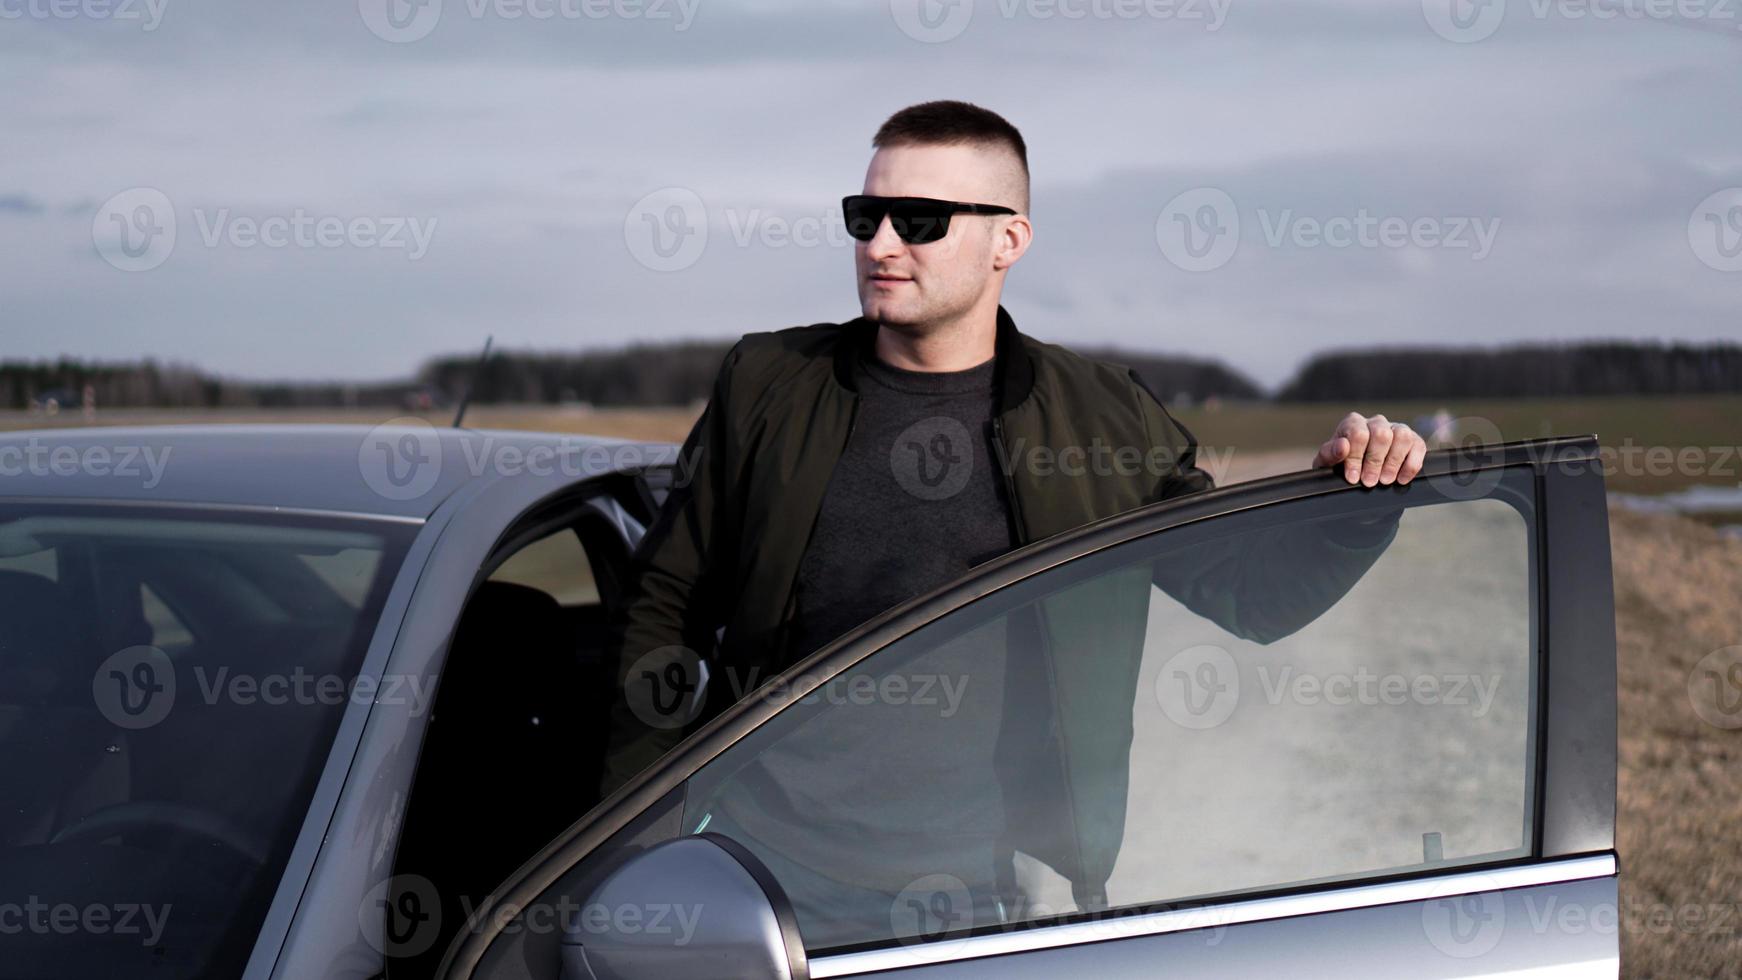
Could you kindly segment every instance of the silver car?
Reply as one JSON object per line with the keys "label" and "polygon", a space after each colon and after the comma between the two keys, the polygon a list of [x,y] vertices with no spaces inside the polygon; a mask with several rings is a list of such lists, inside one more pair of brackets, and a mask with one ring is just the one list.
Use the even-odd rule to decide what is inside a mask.
{"label": "silver car", "polygon": [[[674,445],[407,425],[56,430],[0,436],[0,768],[0,977],[721,978],[1340,975],[1442,977],[1616,975],[1615,626],[1603,480],[1593,438],[1561,439],[1434,453],[1411,486],[1362,488],[1320,471],[1251,482],[1143,508],[1023,547],[862,625],[709,719],[696,716],[710,664],[673,658],[620,668],[609,659],[608,614],[626,589],[633,550],[688,464]],[[1287,528],[1401,511],[1396,537],[1364,578],[1305,628],[1265,644],[1231,634],[1129,572]],[[1043,707],[1086,696],[1020,660],[1026,636],[1087,631],[1088,597],[1136,583],[1150,592],[1141,663],[1061,726]],[[688,734],[680,746],[604,800],[598,789],[612,711]],[[1067,739],[1106,739],[1124,765],[1124,806],[1086,804],[1047,748]],[[1057,869],[1091,834],[1119,845],[1105,888],[1083,890]],[[1012,779],[1058,786],[1058,805],[1011,813],[999,793]]]}

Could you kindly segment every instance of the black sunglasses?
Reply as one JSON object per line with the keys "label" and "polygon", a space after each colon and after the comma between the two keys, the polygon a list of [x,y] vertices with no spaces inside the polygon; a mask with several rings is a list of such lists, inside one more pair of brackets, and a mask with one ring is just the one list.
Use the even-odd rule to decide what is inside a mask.
{"label": "black sunglasses", "polygon": [[892,227],[901,240],[909,244],[920,244],[938,241],[947,235],[951,216],[958,213],[997,215],[1015,215],[1017,211],[1001,206],[949,201],[917,197],[882,197],[867,195],[849,195],[841,200],[848,233],[857,241],[870,241],[876,234],[886,215],[891,219]]}

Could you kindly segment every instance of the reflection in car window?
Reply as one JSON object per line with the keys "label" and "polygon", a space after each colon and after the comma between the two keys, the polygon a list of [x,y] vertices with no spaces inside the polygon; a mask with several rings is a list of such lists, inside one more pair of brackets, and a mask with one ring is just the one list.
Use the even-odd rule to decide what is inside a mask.
{"label": "reflection in car window", "polygon": [[33,551],[15,555],[0,554],[0,571],[19,571],[37,575],[52,580],[58,579],[57,552],[51,549],[40,549]]}
{"label": "reflection in car window", "polygon": [[[684,829],[722,833],[745,844],[767,864],[792,899],[806,946],[815,952],[914,942],[1089,913],[1134,911],[1168,902],[1483,863],[1527,855],[1530,825],[1534,635],[1531,479],[1524,471],[1485,486],[1420,481],[1407,493],[1333,494],[1223,516],[1129,542],[1052,569],[980,600],[901,639],[795,703],[705,767],[688,785]],[[1306,617],[1276,593],[1320,594],[1328,606]],[[1349,581],[1324,585],[1361,548],[1373,551]],[[1388,541],[1370,528],[1396,526]]]}
{"label": "reflection in car window", "polygon": [[300,560],[319,576],[335,595],[353,608],[360,608],[367,599],[371,585],[375,582],[381,552],[368,548],[344,548],[321,554],[307,554],[299,556]]}
{"label": "reflection in car window", "polygon": [[164,650],[185,646],[193,641],[192,634],[156,592],[147,584],[140,583],[141,610],[150,630],[149,644]]}
{"label": "reflection in car window", "polygon": [[[241,975],[297,834],[341,716],[364,690],[354,682],[389,586],[414,528],[397,523],[76,504],[0,505],[0,556],[25,559],[0,566],[0,778],[8,805],[0,808],[0,908],[20,910],[6,925],[4,975],[10,978],[110,977],[229,978]],[[370,572],[350,596],[317,568],[341,554]]]}

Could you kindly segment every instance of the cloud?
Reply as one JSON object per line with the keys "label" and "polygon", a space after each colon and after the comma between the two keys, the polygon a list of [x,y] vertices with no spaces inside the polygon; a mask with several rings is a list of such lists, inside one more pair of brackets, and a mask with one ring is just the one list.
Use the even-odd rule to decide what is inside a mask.
{"label": "cloud", "polygon": [[[431,353],[474,349],[487,332],[505,346],[572,347],[736,333],[855,316],[851,247],[840,240],[793,244],[793,231],[831,226],[839,196],[860,186],[874,128],[899,106],[936,97],[966,98],[1007,113],[1030,142],[1037,243],[1007,283],[1007,304],[1025,329],[1051,340],[1184,350],[1223,358],[1276,385],[1312,350],[1369,343],[1472,342],[1646,335],[1693,339],[1734,336],[1737,278],[1703,264],[1688,242],[1689,214],[1710,193],[1742,182],[1742,107],[1742,67],[1733,38],[1648,24],[1534,18],[1518,3],[1490,41],[1455,45],[1433,34],[1416,4],[1237,2],[1217,31],[1176,21],[1043,17],[1025,0],[981,0],[962,35],[934,45],[904,35],[886,3],[704,2],[685,30],[639,18],[510,18],[478,0],[445,0],[441,21],[423,41],[395,45],[369,32],[357,5],[170,0],[155,31],[112,22],[8,21],[0,32],[0,130],[9,136],[2,214],[32,220],[0,222],[9,355],[159,356],[238,376],[378,377],[406,372]],[[220,214],[261,224],[294,217],[434,223],[426,257],[356,245],[292,249],[205,242],[199,229]],[[1225,190],[1242,210],[1242,241],[1225,266],[1195,273],[1169,263],[1156,224],[1173,197],[1198,186]],[[92,222],[114,194],[155,187],[173,203],[179,237],[167,260],[149,272],[123,273],[99,257]],[[660,272],[639,261],[627,236],[638,200],[674,186],[697,196],[709,229],[706,248],[680,271]],[[1498,222],[1487,255],[1450,247],[1301,245],[1314,226],[1361,217]]]}
{"label": "cloud", "polygon": [[34,215],[44,211],[44,207],[41,202],[29,196],[21,194],[0,194],[0,214]]}

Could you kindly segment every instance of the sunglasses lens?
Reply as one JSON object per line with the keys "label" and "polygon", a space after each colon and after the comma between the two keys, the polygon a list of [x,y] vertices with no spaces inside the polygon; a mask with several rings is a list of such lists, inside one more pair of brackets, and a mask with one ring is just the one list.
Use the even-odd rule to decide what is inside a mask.
{"label": "sunglasses lens", "polygon": [[887,211],[883,203],[874,198],[863,196],[853,196],[846,199],[843,204],[845,221],[849,234],[858,241],[870,241],[875,235]]}
{"label": "sunglasses lens", "polygon": [[868,242],[874,238],[886,215],[890,218],[893,229],[904,243],[921,244],[938,241],[947,235],[951,213],[949,208],[918,201],[898,200],[858,195],[846,198],[843,202],[844,219],[849,233],[857,241]]}
{"label": "sunglasses lens", "polygon": [[892,223],[901,240],[910,244],[924,244],[943,239],[949,230],[950,210],[924,204],[901,204],[892,208]]}

